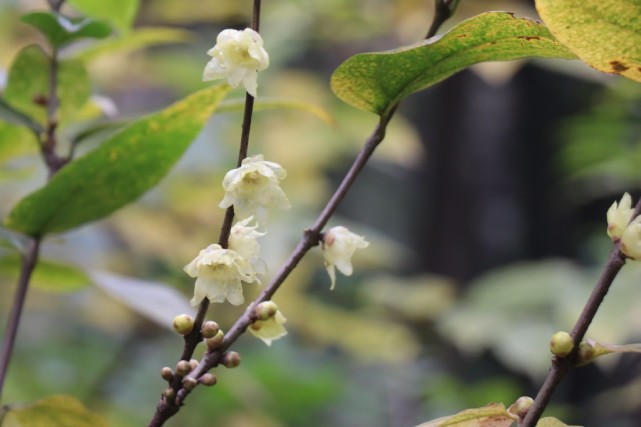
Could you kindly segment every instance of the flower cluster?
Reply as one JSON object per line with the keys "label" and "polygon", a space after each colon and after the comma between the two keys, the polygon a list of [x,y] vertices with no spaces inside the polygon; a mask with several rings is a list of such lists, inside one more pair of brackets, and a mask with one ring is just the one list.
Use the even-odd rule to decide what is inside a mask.
{"label": "flower cluster", "polygon": [[227,29],[221,32],[217,38],[216,45],[206,53],[213,58],[206,65],[203,75],[203,81],[219,79],[226,79],[231,86],[237,87],[242,83],[246,91],[256,98],[257,84],[257,72],[266,69],[269,65],[269,56],[263,47],[263,41],[260,35],[254,30],[248,28],[242,31]]}
{"label": "flower cluster", "polygon": [[629,194],[625,193],[619,203],[614,202],[607,212],[607,218],[608,226],[607,230],[608,234],[614,242],[620,242],[620,250],[627,256],[636,260],[641,260],[641,215],[633,219],[634,211],[632,207],[632,200]]}
{"label": "flower cluster", "polygon": [[[229,302],[234,305],[244,304],[243,283],[261,283],[259,275],[266,273],[266,265],[260,257],[260,246],[257,239],[265,235],[258,227],[266,224],[269,210],[273,208],[286,209],[291,206],[280,184],[288,174],[279,164],[264,160],[263,156],[259,154],[244,159],[239,167],[228,172],[223,179],[224,197],[218,206],[225,209],[232,207],[239,221],[231,227],[227,248],[215,243],[202,250],[183,270],[196,280],[191,305],[196,306],[206,298],[211,302]],[[208,80],[223,78],[235,87],[242,83],[249,94],[256,96],[257,72],[268,67],[269,58],[259,34],[249,28],[243,31],[225,30],[219,34],[216,45],[208,53],[212,58],[205,68],[203,79]],[[352,274],[351,258],[356,250],[367,247],[369,243],[362,237],[350,232],[347,228],[339,226],[330,229],[323,236],[322,246],[326,267],[332,283],[331,288],[335,287],[335,267],[348,276]],[[268,345],[287,334],[284,326],[286,319],[273,301],[264,301],[256,306],[251,316],[252,322],[249,326],[249,331]],[[179,333],[186,335],[193,330],[193,321],[190,316],[184,315],[176,318],[174,326]],[[212,348],[220,345],[223,335],[215,322],[211,322],[213,326],[207,334],[208,346]],[[205,329],[200,332],[205,336]]]}

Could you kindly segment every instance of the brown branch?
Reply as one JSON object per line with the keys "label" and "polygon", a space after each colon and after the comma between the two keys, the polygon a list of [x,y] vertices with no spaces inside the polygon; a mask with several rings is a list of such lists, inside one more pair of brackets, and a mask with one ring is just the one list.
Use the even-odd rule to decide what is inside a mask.
{"label": "brown branch", "polygon": [[2,396],[2,392],[10,362],[20,321],[22,312],[26,298],[30,279],[34,270],[39,256],[40,240],[38,237],[29,242],[26,252],[23,256],[17,287],[7,325],[5,336],[0,353],[0,397]]}
{"label": "brown branch", "polygon": [[[618,273],[626,262],[626,256],[620,251],[620,246],[617,242],[602,271],[601,275],[571,332],[574,342],[574,349],[567,357],[553,357],[551,367],[545,380],[526,416],[520,426],[525,427],[534,427],[538,421],[550,400],[552,395],[561,381],[574,366],[579,346]],[[641,212],[641,201],[640,199],[631,218],[636,218]]]}

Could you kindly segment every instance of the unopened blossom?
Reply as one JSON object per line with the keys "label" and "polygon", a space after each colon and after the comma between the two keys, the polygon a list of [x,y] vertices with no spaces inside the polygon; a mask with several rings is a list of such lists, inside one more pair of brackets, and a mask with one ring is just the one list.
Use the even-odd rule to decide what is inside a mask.
{"label": "unopened blossom", "polygon": [[607,232],[613,241],[618,241],[621,237],[632,218],[634,210],[632,207],[632,200],[630,195],[626,192],[619,203],[615,201],[607,211],[607,219],[608,225]]}
{"label": "unopened blossom", "polygon": [[242,83],[246,91],[256,98],[257,82],[257,72],[266,69],[269,65],[269,55],[263,47],[263,41],[260,35],[254,30],[248,28],[242,31],[230,29],[223,30],[217,37],[216,45],[206,53],[213,58],[206,65],[203,75],[203,81],[219,79],[226,79],[231,86],[237,87]]}
{"label": "unopened blossom", "polygon": [[346,227],[340,226],[335,226],[325,233],[322,245],[325,265],[331,280],[331,289],[335,288],[335,267],[346,276],[350,276],[353,272],[353,268],[351,263],[351,259],[356,249],[366,248],[370,244],[363,237],[349,231]]}
{"label": "unopened blossom", "polygon": [[287,176],[286,171],[277,163],[265,161],[262,155],[255,155],[244,159],[240,167],[227,172],[223,181],[223,187],[226,191],[224,199],[218,204],[222,209],[233,205],[238,218],[243,219],[254,215],[258,223],[262,224],[266,222],[269,208],[275,208],[286,209],[290,207],[289,202],[279,183]]}
{"label": "unopened blossom", "polygon": [[196,278],[194,295],[190,302],[192,306],[196,306],[206,297],[212,302],[223,302],[227,300],[234,305],[241,305],[244,301],[242,282],[250,283],[255,282],[261,284],[253,265],[236,251],[222,248],[219,244],[213,244],[200,251],[199,255],[183,268],[189,276]]}
{"label": "unopened blossom", "polygon": [[238,222],[231,228],[229,240],[229,248],[235,251],[239,254],[246,260],[251,263],[257,273],[262,274],[266,273],[267,268],[265,262],[259,257],[260,253],[260,246],[256,238],[264,236],[266,232],[257,231],[258,225],[250,225],[255,218],[251,216]]}
{"label": "unopened blossom", "polygon": [[620,240],[620,248],[623,253],[629,257],[636,260],[641,260],[641,216],[637,216],[624,230]]}
{"label": "unopened blossom", "polygon": [[249,331],[255,336],[263,341],[269,346],[271,346],[272,341],[287,335],[287,332],[284,326],[286,319],[278,309],[274,315],[266,320],[257,320],[249,326]]}

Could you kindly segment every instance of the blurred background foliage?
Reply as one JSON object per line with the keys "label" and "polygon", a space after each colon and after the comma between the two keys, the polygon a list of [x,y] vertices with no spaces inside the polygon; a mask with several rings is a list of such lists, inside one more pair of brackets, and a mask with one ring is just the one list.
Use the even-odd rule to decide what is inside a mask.
{"label": "blurred background foliage", "polygon": [[[407,101],[391,124],[387,138],[330,224],[344,224],[373,243],[357,255],[354,277],[339,277],[337,289],[331,293],[319,251],[311,251],[275,298],[288,319],[289,336],[268,348],[250,336],[237,342],[244,363],[233,371],[218,370],[218,386],[193,392],[186,407],[167,425],[250,426],[407,426],[497,400],[509,404],[521,395],[535,395],[549,364],[547,341],[555,330],[570,330],[611,248],[605,229],[605,211],[625,190],[640,195],[641,89],[638,84],[601,75],[576,62],[532,61],[480,64]],[[171,317],[186,310],[193,284],[181,269],[200,249],[216,239],[221,220],[222,176],[235,162],[242,115],[231,112],[217,114],[160,186],[107,219],[47,240],[28,300],[3,402],[27,402],[55,393],[73,394],[115,426],[139,426],[149,421],[163,386],[159,368],[175,363],[182,340],[169,330]],[[328,79],[333,69],[353,53],[397,47],[423,38],[432,16],[432,3],[424,0],[278,0],[264,4],[261,30],[271,57],[271,67],[259,79],[259,97],[277,97],[316,104],[329,112],[336,122],[331,124],[310,113],[288,109],[259,111],[255,115],[250,151],[283,164],[289,175],[283,186],[294,208],[273,215],[261,251],[274,272],[318,213],[377,119],[340,103],[329,90]],[[111,16],[117,34],[104,41],[75,43],[62,54],[82,57],[89,65],[94,97],[77,122],[60,130],[64,141],[82,134],[78,155],[94,148],[116,127],[102,123],[120,123],[160,108],[205,85],[200,80],[209,49],[220,29],[248,26],[251,1],[142,0],[138,14]],[[549,412],[572,424],[618,427],[637,426],[640,418],[641,361],[633,355],[611,358],[573,372],[556,393]],[[0,121],[0,214],[4,217],[20,198],[43,184],[46,174],[32,136],[25,130]],[[603,342],[624,343],[641,340],[640,267],[627,265],[587,335]],[[25,11],[47,8],[44,0],[0,0],[0,84],[20,48],[43,40],[18,18]],[[21,237],[2,228],[0,236],[0,311],[3,328],[14,290]],[[488,10],[506,10],[535,18],[531,1],[462,1],[458,13],[441,31],[463,19]],[[209,315],[226,329],[244,309],[215,304]],[[259,289],[247,285],[246,296],[256,295]],[[138,50],[152,37],[154,46]]]}

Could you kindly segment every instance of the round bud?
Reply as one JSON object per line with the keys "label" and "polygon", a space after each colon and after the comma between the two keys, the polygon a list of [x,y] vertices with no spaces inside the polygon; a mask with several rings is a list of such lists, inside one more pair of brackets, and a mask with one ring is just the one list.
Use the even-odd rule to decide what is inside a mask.
{"label": "round bud", "polygon": [[192,317],[186,314],[182,314],[175,317],[173,321],[173,326],[176,331],[177,332],[182,335],[188,335],[193,329],[194,325],[194,321]]}
{"label": "round bud", "polygon": [[241,359],[239,353],[232,351],[223,354],[223,356],[221,362],[225,367],[230,368],[234,368],[240,365]]}
{"label": "round bud", "polygon": [[574,341],[572,337],[567,332],[561,331],[555,333],[551,338],[549,346],[551,352],[558,357],[565,357],[571,352],[574,347]]}
{"label": "round bud", "polygon": [[529,409],[535,401],[530,397],[526,396],[522,396],[515,401],[508,409],[508,412],[517,416],[522,420],[526,416]]}
{"label": "round bud", "polygon": [[197,368],[196,367],[199,365],[199,361],[196,359],[191,359],[189,362],[191,366],[192,370]]}
{"label": "round bud", "polygon": [[577,354],[576,362],[576,366],[582,366],[587,364],[591,362],[595,359],[596,354],[593,342],[589,341],[584,341],[579,344],[579,348]]}
{"label": "round bud", "polygon": [[215,337],[217,333],[218,333],[220,329],[218,324],[214,321],[207,321],[202,325],[201,329],[201,333],[203,337],[203,338],[207,339]]}
{"label": "round bud", "polygon": [[171,368],[167,367],[163,367],[161,371],[161,377],[165,380],[169,382],[171,382],[172,381],[174,377],[174,373]]}
{"label": "round bud", "polygon": [[184,376],[190,373],[192,369],[191,363],[190,362],[185,360],[182,360],[177,363],[176,367],[176,371],[179,375]]}
{"label": "round bud", "polygon": [[182,381],[183,387],[187,390],[191,390],[196,387],[196,386],[198,383],[199,382],[195,379],[191,377],[185,377]]}
{"label": "round bud", "polygon": [[257,320],[264,321],[268,320],[274,316],[278,310],[278,306],[272,301],[265,301],[258,304],[254,310],[254,313],[257,319]]}
{"label": "round bud", "polygon": [[166,399],[171,400],[175,397],[175,392],[173,388],[169,387],[170,388],[165,389],[162,394]]}
{"label": "round bud", "polygon": [[214,386],[217,382],[217,378],[214,374],[210,373],[207,373],[200,377],[199,382],[199,383],[204,385],[207,386]]}
{"label": "round bud", "polygon": [[215,336],[206,340],[208,348],[212,350],[213,350],[219,347],[223,344],[224,336],[223,330],[219,330]]}

